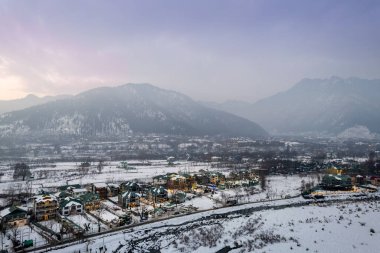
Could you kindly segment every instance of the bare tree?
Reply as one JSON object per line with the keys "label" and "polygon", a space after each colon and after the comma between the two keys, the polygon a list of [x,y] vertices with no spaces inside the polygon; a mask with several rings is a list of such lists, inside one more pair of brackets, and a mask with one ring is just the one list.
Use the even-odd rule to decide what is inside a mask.
{"label": "bare tree", "polygon": [[8,189],[6,191],[8,202],[12,205],[13,205],[16,199],[16,195],[15,193],[16,191],[14,187],[12,186],[14,185],[9,185]]}
{"label": "bare tree", "polygon": [[100,160],[97,166],[98,173],[100,174],[102,171],[104,167],[104,162],[101,160]]}
{"label": "bare tree", "polygon": [[17,240],[17,236],[18,236],[20,232],[18,226],[16,225],[10,225],[8,229],[8,230],[10,233],[11,238],[10,238],[12,241],[14,246],[17,246],[18,244]]}
{"label": "bare tree", "polygon": [[81,174],[82,175],[87,175],[90,169],[90,165],[91,166],[89,162],[83,162],[85,163],[81,163],[79,166],[79,171]]}
{"label": "bare tree", "polygon": [[22,180],[23,182],[26,178],[31,176],[30,167],[24,163],[18,163],[14,165],[14,171],[13,178],[15,179],[22,178]]}

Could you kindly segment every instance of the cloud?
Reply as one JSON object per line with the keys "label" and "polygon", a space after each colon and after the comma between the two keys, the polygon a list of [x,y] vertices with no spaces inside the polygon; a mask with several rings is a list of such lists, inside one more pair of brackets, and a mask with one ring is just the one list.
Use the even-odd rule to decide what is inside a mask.
{"label": "cloud", "polygon": [[[377,30],[380,24],[380,3],[370,2],[347,1],[343,4],[326,0],[301,2],[297,1],[225,1],[221,0],[201,1],[116,1],[111,5],[103,1],[37,1],[5,1],[0,3],[0,55],[3,59],[0,71],[2,95],[6,89],[8,98],[26,93],[49,94],[69,93],[74,94],[84,90],[100,86],[113,86],[131,82],[148,82],[161,87],[185,93],[196,99],[209,100],[241,99],[252,102],[288,88],[304,77],[324,77],[334,75],[373,78],[379,77],[378,67],[380,63],[380,37]],[[8,91],[13,86],[13,92]]]}
{"label": "cloud", "polygon": [[9,67],[12,63],[7,59],[3,57],[0,57],[0,99],[9,99],[17,97],[22,97],[26,95],[25,90],[26,86],[25,82],[21,76],[14,75],[9,72]]}

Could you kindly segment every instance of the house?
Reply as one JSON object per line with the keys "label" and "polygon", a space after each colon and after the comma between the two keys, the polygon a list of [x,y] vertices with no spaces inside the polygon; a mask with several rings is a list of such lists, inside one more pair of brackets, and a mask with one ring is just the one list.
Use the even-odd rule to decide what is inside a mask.
{"label": "house", "polygon": [[66,185],[58,187],[57,188],[58,191],[67,191],[73,189],[78,189],[83,187],[79,184],[74,184],[72,185]]}
{"label": "house", "polygon": [[92,193],[94,193],[98,194],[100,199],[105,200],[103,199],[107,199],[108,193],[108,185],[105,183],[94,183],[92,184],[91,185],[91,189]]}
{"label": "house", "polygon": [[84,212],[83,205],[78,199],[68,197],[63,199],[62,199],[59,204],[59,211],[62,215],[67,216],[73,214],[80,214]]}
{"label": "house", "polygon": [[184,176],[186,179],[187,190],[195,190],[197,187],[197,183],[194,175],[186,174],[181,175]]}
{"label": "house", "polygon": [[27,211],[25,208],[16,206],[12,206],[0,211],[0,222],[2,228],[6,225],[17,226],[22,226],[26,224],[27,224]]}
{"label": "house", "polygon": [[135,192],[139,192],[141,191],[141,187],[140,184],[139,184],[135,182],[130,181],[123,183],[120,186],[120,191],[122,192],[126,192],[130,191]]}
{"label": "house", "polygon": [[160,175],[153,177],[153,185],[158,186],[166,186],[168,181],[168,176],[166,175]]}
{"label": "house", "polygon": [[61,191],[61,192],[54,193],[54,195],[57,199],[61,199],[72,196],[73,195],[65,191]]}
{"label": "house", "polygon": [[350,176],[344,175],[336,175],[330,174],[328,175],[324,175],[322,179],[321,187],[325,189],[332,190],[340,190],[338,189],[344,190],[348,190],[352,188],[352,181]]}
{"label": "house", "polygon": [[56,216],[56,212],[58,208],[58,202],[56,197],[52,195],[40,195],[36,197],[35,198],[33,202],[33,215],[34,219],[38,221],[54,219]]}
{"label": "house", "polygon": [[96,210],[100,208],[100,199],[98,194],[90,192],[86,193],[86,194],[79,196],[79,200],[83,205],[85,210],[87,211],[91,211]]}
{"label": "house", "polygon": [[77,198],[89,192],[88,191],[88,190],[84,188],[77,188],[73,189],[70,189],[69,192],[70,193],[72,197]]}
{"label": "house", "polygon": [[159,187],[153,187],[148,190],[147,195],[147,196],[149,200],[154,202],[155,203],[160,203],[168,200],[168,190],[161,186]]}
{"label": "house", "polygon": [[216,186],[223,185],[224,187],[225,183],[225,177],[222,173],[216,172],[218,173],[213,173],[209,174],[209,181],[211,184],[218,185]]}
{"label": "house", "polygon": [[174,174],[175,175],[171,175],[168,180],[167,186],[169,190],[185,190],[187,189],[186,178],[180,175]]}
{"label": "house", "polygon": [[352,184],[359,185],[365,184],[365,178],[361,175],[357,175],[355,176],[351,176]]}
{"label": "house", "polygon": [[333,175],[341,175],[343,173],[343,169],[338,169],[337,167],[333,166],[330,167],[326,169],[326,173],[330,175],[330,174]]}
{"label": "house", "polygon": [[186,193],[182,191],[176,191],[176,193],[175,191],[173,195],[172,193],[171,200],[172,202],[177,204],[182,203],[184,203],[186,199]]}
{"label": "house", "polygon": [[209,177],[205,174],[201,173],[203,174],[196,174],[195,176],[195,180],[197,184],[202,185],[206,185],[210,183]]}
{"label": "house", "polygon": [[111,197],[118,196],[120,192],[120,186],[118,184],[108,183],[107,186],[107,197]]}
{"label": "house", "polygon": [[173,166],[175,161],[175,157],[171,156],[167,158],[167,161],[169,166]]}
{"label": "house", "polygon": [[372,176],[371,178],[370,176],[370,181],[372,185],[376,186],[380,186],[380,177],[376,176]]}
{"label": "house", "polygon": [[123,208],[129,208],[133,207],[141,205],[140,204],[140,199],[141,195],[138,193],[132,191],[128,191],[118,195],[118,204]]}

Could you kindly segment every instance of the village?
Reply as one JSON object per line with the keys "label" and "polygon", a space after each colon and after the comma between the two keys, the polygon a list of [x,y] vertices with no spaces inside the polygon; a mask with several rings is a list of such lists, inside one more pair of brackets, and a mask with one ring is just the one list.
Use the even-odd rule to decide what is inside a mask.
{"label": "village", "polygon": [[[13,173],[20,173],[26,188],[13,196],[4,209],[0,211],[2,252],[13,252],[82,239],[86,236],[99,234],[142,223],[240,204],[292,198],[302,196],[306,199],[315,199],[354,196],[362,196],[375,191],[380,184],[380,177],[351,174],[345,169],[339,169],[332,165],[317,173],[306,175],[267,175],[258,167],[251,167],[235,169],[221,167],[219,157],[214,157],[212,163],[190,167],[187,161],[177,162],[172,156],[165,161],[161,161],[155,166],[156,161],[148,162],[125,161],[114,163],[107,168],[107,164],[85,162],[77,165],[81,170],[85,169],[87,173],[77,177],[73,170],[66,170],[61,167],[53,167],[54,173],[61,172],[61,180],[39,185],[38,179],[33,177],[38,174],[39,169],[31,170],[21,163]],[[113,180],[105,179],[110,175],[114,175]],[[41,182],[49,182],[45,177]],[[3,179],[4,184],[8,183]],[[69,176],[72,180],[67,180]]]}

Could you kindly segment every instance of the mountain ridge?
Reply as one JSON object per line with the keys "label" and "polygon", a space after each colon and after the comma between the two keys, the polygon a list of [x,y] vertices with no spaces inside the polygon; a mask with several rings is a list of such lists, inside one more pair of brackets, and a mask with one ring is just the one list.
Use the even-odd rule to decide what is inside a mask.
{"label": "mountain ridge", "polygon": [[266,98],[260,100],[254,103],[244,103],[244,111],[238,108],[227,104],[218,105],[219,108],[256,122],[260,124],[272,134],[289,135],[331,135],[336,136],[348,129],[362,126],[366,128],[371,132],[380,134],[380,115],[376,112],[380,110],[380,102],[377,101],[380,94],[380,79],[366,79],[354,77],[344,78],[333,76],[325,79],[316,78],[314,79],[307,78],[303,79],[287,90]]}
{"label": "mountain ridge", "polygon": [[33,106],[47,103],[53,101],[64,99],[71,97],[71,95],[65,95],[49,96],[39,97],[33,94],[29,94],[25,96],[25,97],[17,99],[9,100],[0,100],[0,114],[25,109]]}
{"label": "mountain ridge", "polygon": [[136,133],[149,134],[147,133],[192,135],[218,135],[260,137],[267,136],[266,131],[258,125],[248,120],[225,112],[212,109],[202,106],[183,94],[173,91],[162,89],[149,84],[125,84],[115,87],[101,87],[86,91],[67,99],[55,101],[18,111],[3,114],[0,118],[0,136],[23,135],[64,135],[89,137],[102,136],[125,136]]}

